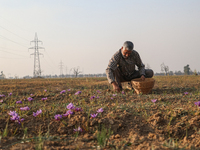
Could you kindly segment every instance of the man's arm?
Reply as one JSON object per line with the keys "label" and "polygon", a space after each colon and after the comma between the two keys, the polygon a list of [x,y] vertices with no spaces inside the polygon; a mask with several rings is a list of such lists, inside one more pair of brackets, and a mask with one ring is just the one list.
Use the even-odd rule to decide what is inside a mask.
{"label": "man's arm", "polygon": [[139,53],[135,51],[136,53],[135,52],[136,60],[136,64],[140,73],[142,79],[145,79],[145,65],[143,64],[139,54],[137,54]]}

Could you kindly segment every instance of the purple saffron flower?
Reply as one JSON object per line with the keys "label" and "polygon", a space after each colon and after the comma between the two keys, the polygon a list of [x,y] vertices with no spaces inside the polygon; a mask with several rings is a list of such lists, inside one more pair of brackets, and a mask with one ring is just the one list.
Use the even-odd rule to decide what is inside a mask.
{"label": "purple saffron flower", "polygon": [[13,121],[18,122],[20,125],[22,120],[23,121],[24,121],[23,117],[21,120],[20,117],[16,112],[17,111],[10,111],[10,113],[7,113],[13,117],[9,118]]}
{"label": "purple saffron flower", "polygon": [[113,99],[113,97],[110,98]]}
{"label": "purple saffron flower", "polygon": [[102,113],[104,111],[103,108],[101,108],[97,110],[97,113]]}
{"label": "purple saffron flower", "polygon": [[11,94],[13,93],[9,93],[9,96],[13,95]]}
{"label": "purple saffron flower", "polygon": [[154,103],[158,100],[156,99],[155,99],[150,100]]}
{"label": "purple saffron flower", "polygon": [[27,100],[30,101],[35,100],[33,98],[29,97],[28,96]]}
{"label": "purple saffron flower", "polygon": [[72,114],[73,114],[73,111],[69,110],[65,113]]}
{"label": "purple saffron flower", "polygon": [[33,116],[36,117],[37,117],[37,115],[34,111],[33,113]]}
{"label": "purple saffron flower", "polygon": [[66,112],[66,113],[62,115],[65,117],[66,117],[70,114]]}
{"label": "purple saffron flower", "polygon": [[12,116],[17,114],[18,115],[16,112],[17,111],[10,111],[8,114]]}
{"label": "purple saffron flower", "polygon": [[113,98],[114,97],[118,94],[113,94]]}
{"label": "purple saffron flower", "polygon": [[33,94],[30,94],[30,96],[33,96]]}
{"label": "purple saffron flower", "polygon": [[74,94],[77,95],[78,95],[82,93],[81,91],[78,91]]}
{"label": "purple saffron flower", "polygon": [[67,109],[74,109],[76,107],[71,103],[70,102],[67,106]]}
{"label": "purple saffron flower", "polygon": [[42,110],[41,109],[39,110],[35,113],[34,111],[33,113],[34,118],[35,117],[42,113]]}
{"label": "purple saffron flower", "polygon": [[45,89],[44,92],[47,92],[47,89]]}
{"label": "purple saffron flower", "polygon": [[98,99],[99,97],[100,96],[95,97]]}
{"label": "purple saffron flower", "polygon": [[75,111],[79,112],[77,111],[82,111],[82,108],[77,108],[79,107],[75,108]]}
{"label": "purple saffron flower", "polygon": [[3,100],[0,100],[0,103],[3,103]]}
{"label": "purple saffron flower", "polygon": [[185,96],[186,95],[190,94],[188,92],[184,92]]}
{"label": "purple saffron flower", "polygon": [[97,92],[97,93],[101,93],[98,89]]}
{"label": "purple saffron flower", "polygon": [[122,94],[125,94],[124,90],[123,92],[122,90]]}
{"label": "purple saffron flower", "polygon": [[193,103],[199,107],[200,107],[200,101]]}
{"label": "purple saffron flower", "polygon": [[53,117],[57,120],[58,120],[62,119],[62,115],[58,114]]}
{"label": "purple saffron flower", "polygon": [[18,116],[18,114],[14,114],[16,115],[12,115],[12,117],[10,118],[12,121],[17,120],[21,117]]}
{"label": "purple saffron flower", "polygon": [[3,93],[1,96],[0,94],[0,98],[2,97],[6,97],[5,96]]}
{"label": "purple saffron flower", "polygon": [[59,93],[62,94],[66,92],[66,90],[63,90]]}
{"label": "purple saffron flower", "polygon": [[71,91],[71,89],[68,89],[68,91]]}
{"label": "purple saffron flower", "polygon": [[46,96],[46,98],[42,98],[43,101],[48,99],[47,98]]}
{"label": "purple saffron flower", "polygon": [[91,117],[94,118],[99,114],[97,113],[95,114],[91,114]]}
{"label": "purple saffron flower", "polygon": [[95,98],[95,96],[91,96],[90,99],[91,100]]}
{"label": "purple saffron flower", "polygon": [[76,129],[73,130],[76,132],[82,132],[82,130],[80,126]]}
{"label": "purple saffron flower", "polygon": [[73,114],[73,111],[69,110],[64,114],[62,115],[65,116],[65,117],[69,115],[69,114]]}
{"label": "purple saffron flower", "polygon": [[25,107],[21,107],[20,110],[22,110],[27,111],[31,109],[27,106]]}
{"label": "purple saffron flower", "polygon": [[22,101],[16,101],[16,104],[22,104]]}

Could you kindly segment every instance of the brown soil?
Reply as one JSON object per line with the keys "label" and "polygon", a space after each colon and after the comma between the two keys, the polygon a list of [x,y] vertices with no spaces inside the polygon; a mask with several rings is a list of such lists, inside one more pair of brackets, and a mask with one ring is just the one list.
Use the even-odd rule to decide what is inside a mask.
{"label": "brown soil", "polygon": [[[200,93],[200,77],[192,76],[180,76],[179,78],[175,77],[155,77],[156,82],[151,94],[145,95],[136,95],[133,90],[124,89],[125,94],[117,93],[113,92],[111,87],[105,78],[61,79],[47,79],[15,80],[2,80],[0,83],[0,93],[7,96],[2,97],[3,103],[0,103],[0,129],[1,141],[0,149],[11,149],[15,150],[20,149],[80,149],[135,149],[141,150],[182,149],[200,149],[200,111],[194,103],[199,101]],[[62,118],[59,122],[54,119],[54,114],[62,114],[66,113],[66,107],[71,101],[75,106],[80,107],[84,110]],[[21,115],[21,117],[25,119],[21,125],[15,122],[11,121],[8,112],[14,110]],[[103,108],[104,112],[100,114],[95,118],[91,118],[89,114],[94,114],[98,108]],[[29,106],[31,110],[21,112],[19,108],[23,106]],[[33,113],[42,108],[42,114],[33,118]],[[31,95],[34,100],[30,102],[23,100]],[[73,131],[80,126],[84,130],[79,133]],[[15,104],[17,100],[22,100],[24,104]],[[73,95],[78,91],[82,91],[81,95]],[[155,104],[150,101],[153,99],[158,99]],[[40,99],[44,97],[48,97],[45,102]],[[61,90],[66,90],[66,93],[60,94]],[[99,98],[89,99],[94,95]],[[100,137],[99,133],[103,134],[105,130],[105,135]],[[12,92],[12,97],[7,95]],[[184,94],[184,92],[189,92],[189,94]],[[47,92],[43,91],[47,88]],[[101,93],[97,93],[98,89]],[[72,89],[69,91],[66,89]],[[112,94],[118,94],[115,96]]]}

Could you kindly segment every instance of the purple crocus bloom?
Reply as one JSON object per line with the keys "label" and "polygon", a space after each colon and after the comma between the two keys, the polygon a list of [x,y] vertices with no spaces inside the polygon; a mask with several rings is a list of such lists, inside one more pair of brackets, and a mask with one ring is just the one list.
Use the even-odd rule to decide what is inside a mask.
{"label": "purple crocus bloom", "polygon": [[74,94],[77,95],[78,95],[82,93],[81,91],[78,91]]}
{"label": "purple crocus bloom", "polygon": [[30,96],[33,96],[33,94],[30,94]]}
{"label": "purple crocus bloom", "polygon": [[22,101],[16,101],[17,104],[22,104]]}
{"label": "purple crocus bloom", "polygon": [[66,117],[70,114],[66,112],[66,113],[62,115],[65,117]]}
{"label": "purple crocus bloom", "polygon": [[77,111],[82,111],[82,108],[77,108],[79,107],[75,108],[75,111],[79,112]]}
{"label": "purple crocus bloom", "polygon": [[62,94],[66,92],[66,90],[63,90],[59,93]]}
{"label": "purple crocus bloom", "polygon": [[95,97],[98,99],[99,97],[100,96]]}
{"label": "purple crocus bloom", "polygon": [[1,96],[0,94],[0,98],[3,97],[4,97],[6,96],[2,94]]}
{"label": "purple crocus bloom", "polygon": [[13,121],[18,122],[20,125],[22,120],[23,121],[24,121],[23,117],[21,120],[20,117],[16,112],[17,111],[10,111],[10,113],[7,113],[13,117],[9,118]]}
{"label": "purple crocus bloom", "polygon": [[41,109],[39,110],[35,113],[34,111],[33,113],[34,118],[35,117],[42,113],[42,110]]}
{"label": "purple crocus bloom", "polygon": [[10,119],[13,121],[18,120],[19,120],[20,116],[19,118],[18,114],[13,115]]}
{"label": "purple crocus bloom", "polygon": [[113,98],[114,97],[118,94],[113,94]]}
{"label": "purple crocus bloom", "polygon": [[113,99],[113,97],[110,98]]}
{"label": "purple crocus bloom", "polygon": [[188,92],[184,92],[185,96],[186,95],[190,94]]}
{"label": "purple crocus bloom", "polygon": [[125,94],[124,90],[123,92],[122,90],[122,94]]}
{"label": "purple crocus bloom", "polygon": [[47,92],[46,88],[44,91]]}
{"label": "purple crocus bloom", "polygon": [[200,107],[200,101],[193,103],[199,107]]}
{"label": "purple crocus bloom", "polygon": [[71,91],[71,89],[68,89],[68,91]]}
{"label": "purple crocus bloom", "polygon": [[90,99],[91,100],[95,98],[95,96],[91,96]]}
{"label": "purple crocus bloom", "polygon": [[156,99],[155,99],[150,100],[154,103],[158,100]]}
{"label": "purple crocus bloom", "polygon": [[73,111],[69,110],[64,114],[62,115],[65,116],[65,117],[69,115],[69,114],[73,114]]}
{"label": "purple crocus bloom", "polygon": [[97,91],[98,93],[102,93],[98,90]]}
{"label": "purple crocus bloom", "polygon": [[27,106],[25,107],[21,107],[20,110],[22,110],[27,111],[31,109]]}
{"label": "purple crocus bloom", "polygon": [[62,119],[62,115],[58,114],[53,117],[57,120],[58,120]]}
{"label": "purple crocus bloom", "polygon": [[42,98],[43,101],[48,99],[47,98],[46,96],[46,98]]}
{"label": "purple crocus bloom", "polygon": [[103,108],[101,108],[97,110],[97,113],[102,113],[104,111]]}
{"label": "purple crocus bloom", "polygon": [[8,114],[12,116],[17,114],[18,115],[16,112],[17,111],[10,111]]}
{"label": "purple crocus bloom", "polygon": [[72,114],[73,114],[73,111],[69,110],[65,113]]}
{"label": "purple crocus bloom", "polygon": [[9,96],[13,95],[11,94],[13,93],[9,93]]}
{"label": "purple crocus bloom", "polygon": [[3,103],[3,100],[0,100],[0,103]]}
{"label": "purple crocus bloom", "polygon": [[82,132],[82,130],[80,126],[76,129],[73,130],[76,132]]}
{"label": "purple crocus bloom", "polygon": [[97,113],[95,114],[91,114],[91,117],[94,118],[99,114]]}
{"label": "purple crocus bloom", "polygon": [[33,98],[29,97],[28,96],[27,100],[30,101],[35,100]]}
{"label": "purple crocus bloom", "polygon": [[70,102],[67,106],[67,109],[74,109],[76,107],[71,103]]}

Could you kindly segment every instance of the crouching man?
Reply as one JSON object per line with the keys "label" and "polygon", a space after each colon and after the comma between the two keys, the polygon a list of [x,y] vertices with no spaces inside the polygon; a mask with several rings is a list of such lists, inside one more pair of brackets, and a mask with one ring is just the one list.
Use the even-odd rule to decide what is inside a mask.
{"label": "crouching man", "polygon": [[[145,80],[145,78],[150,78],[154,76],[153,70],[149,69],[145,69],[145,67],[137,51],[133,50],[134,46],[132,42],[128,41],[126,41],[123,45],[121,49],[120,49],[114,54],[110,60],[107,68],[106,71],[107,78],[109,83],[112,84],[114,91],[120,92],[122,90],[122,86],[121,82],[130,81],[133,79],[138,78],[142,78],[140,79]],[[138,68],[138,70],[135,70],[135,66],[139,67]]]}

